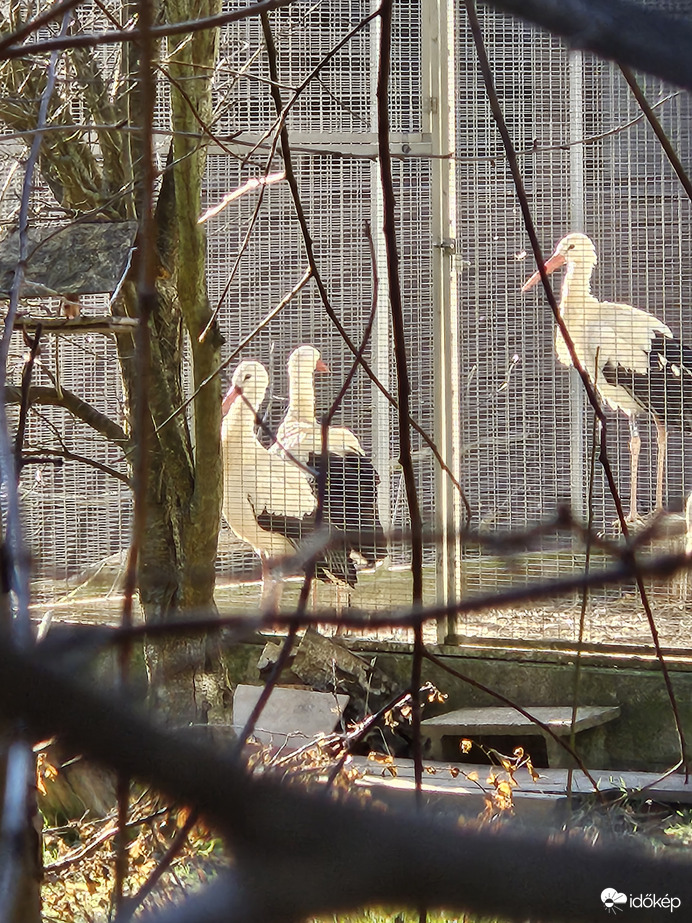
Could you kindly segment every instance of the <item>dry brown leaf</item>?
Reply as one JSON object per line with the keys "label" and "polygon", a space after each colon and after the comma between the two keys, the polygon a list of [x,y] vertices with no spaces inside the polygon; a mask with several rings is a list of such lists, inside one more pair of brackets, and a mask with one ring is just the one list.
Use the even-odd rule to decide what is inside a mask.
{"label": "dry brown leaf", "polygon": [[180,829],[186,824],[190,814],[190,809],[186,807],[178,809],[175,819],[176,826]]}
{"label": "dry brown leaf", "polygon": [[36,770],[36,786],[38,791],[43,795],[47,795],[47,791],[45,781],[51,781],[58,777],[58,769],[49,761],[45,752],[40,752],[37,757]]}
{"label": "dry brown leaf", "polygon": [[97,890],[98,886],[96,882],[87,874],[85,874],[85,884],[88,891],[90,895],[94,895]]}
{"label": "dry brown leaf", "polygon": [[132,859],[136,859],[140,857],[143,853],[145,845],[142,836],[140,835],[130,844],[129,849],[129,854]]}
{"label": "dry brown leaf", "polygon": [[428,692],[428,702],[438,704],[442,704],[448,699],[448,695],[446,693],[442,693],[440,690],[433,686]]}

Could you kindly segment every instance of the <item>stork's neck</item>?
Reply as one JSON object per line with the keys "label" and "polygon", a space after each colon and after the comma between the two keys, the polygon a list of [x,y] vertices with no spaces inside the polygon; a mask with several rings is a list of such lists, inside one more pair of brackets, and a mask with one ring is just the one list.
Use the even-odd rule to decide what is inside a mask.
{"label": "stork's neck", "polygon": [[307,422],[312,422],[315,418],[315,398],[314,385],[312,376],[295,375],[290,377],[289,386],[289,404],[288,415],[295,420]]}
{"label": "stork's neck", "polygon": [[252,407],[239,395],[224,419],[224,432],[228,434],[237,441],[246,442],[250,443],[256,441],[254,430],[256,419],[256,414]]}
{"label": "stork's neck", "polygon": [[590,283],[594,267],[587,263],[574,263],[570,262],[567,266],[567,270],[562,287],[562,297],[561,301],[563,305],[568,302],[578,302],[588,300],[592,297]]}

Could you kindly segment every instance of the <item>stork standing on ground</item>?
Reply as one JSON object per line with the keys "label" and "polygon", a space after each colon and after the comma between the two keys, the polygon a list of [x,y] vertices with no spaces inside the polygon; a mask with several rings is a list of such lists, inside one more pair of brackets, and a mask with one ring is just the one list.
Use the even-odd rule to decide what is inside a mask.
{"label": "stork standing on ground", "polygon": [[[261,558],[263,577],[262,608],[269,611],[276,607],[281,587],[273,578],[274,567],[280,560],[294,557],[302,541],[314,532],[317,506],[317,494],[314,480],[301,468],[275,453],[271,453],[258,441],[254,430],[257,411],[264,399],[269,380],[266,370],[258,361],[244,361],[235,369],[231,387],[223,403],[222,448],[224,471],[223,514],[232,531],[242,540],[250,544]],[[316,575],[325,581],[350,585],[355,584],[355,568],[344,545],[325,548],[316,564]],[[324,524],[330,526],[326,514]],[[337,531],[330,527],[330,535]]]}
{"label": "stork standing on ground", "polygon": [[[628,417],[630,425],[631,484],[629,521],[637,521],[637,475],[641,443],[636,416],[644,410],[652,416],[656,424],[658,449],[656,491],[656,509],[662,509],[667,427],[673,425],[692,433],[692,351],[675,338],[667,325],[648,312],[625,304],[598,301],[591,293],[590,282],[597,258],[593,242],[583,233],[571,233],[560,241],[543,268],[548,274],[566,265],[559,306],[559,312],[572,339],[577,357],[603,400],[614,409],[623,411]],[[559,327],[556,331],[556,351],[558,360],[569,367],[573,362]],[[535,272],[521,290],[526,292],[539,282],[540,272]]]}
{"label": "stork standing on ground", "polygon": [[377,508],[377,491],[379,476],[371,461],[367,458],[358,437],[347,427],[326,426],[326,453],[323,452],[323,426],[317,422],[314,377],[316,372],[328,373],[329,369],[315,346],[303,345],[293,351],[288,359],[289,407],[277,433],[277,440],[271,451],[304,464],[317,473],[325,472],[326,483],[324,509],[329,522],[346,533],[349,550],[368,567],[373,567],[387,556],[387,545]]}

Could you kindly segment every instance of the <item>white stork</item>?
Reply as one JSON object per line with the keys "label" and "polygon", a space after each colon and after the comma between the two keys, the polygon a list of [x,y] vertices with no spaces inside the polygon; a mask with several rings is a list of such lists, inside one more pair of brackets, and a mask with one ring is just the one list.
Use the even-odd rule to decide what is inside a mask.
{"label": "white stork", "polygon": [[[277,433],[277,439],[272,449],[285,455],[289,454],[300,461],[306,463],[311,453],[318,454],[322,452],[322,427],[316,420],[316,407],[314,377],[316,372],[329,373],[330,369],[322,359],[318,349],[308,344],[297,347],[288,358],[289,402],[288,409]],[[364,451],[358,439],[352,431],[343,427],[329,426],[327,430],[327,448],[329,452],[344,455],[349,452],[364,456]]]}
{"label": "white stork", "polygon": [[[223,514],[232,531],[242,540],[250,544],[261,558],[263,573],[263,608],[275,607],[277,601],[271,576],[274,563],[278,560],[294,557],[302,540],[314,531],[317,502],[314,480],[299,467],[264,448],[255,435],[256,413],[264,398],[269,382],[267,371],[258,361],[244,361],[235,369],[231,387],[223,403],[222,446],[224,473]],[[316,575],[326,581],[353,585],[355,581],[355,568],[345,547],[326,548],[316,564]]]}
{"label": "white stork", "polygon": [[277,440],[271,451],[306,465],[319,476],[319,471],[325,471],[326,483],[324,508],[326,520],[347,534],[349,549],[370,568],[387,556],[387,545],[377,508],[377,491],[379,476],[371,461],[367,458],[358,438],[349,428],[328,425],[326,432],[326,454],[322,452],[323,426],[316,421],[314,376],[316,372],[329,372],[329,368],[322,359],[319,351],[311,345],[302,345],[293,351],[288,359],[289,407],[277,433]]}
{"label": "white stork", "polygon": [[[590,279],[598,258],[592,241],[582,233],[570,233],[559,242],[544,268],[549,273],[566,265],[559,306],[560,314],[573,341],[577,357],[604,401],[614,409],[623,411],[628,417],[630,425],[631,485],[629,521],[637,521],[637,474],[641,443],[636,419],[641,410],[649,413],[656,423],[658,448],[656,494],[656,509],[662,509],[667,425],[674,425],[692,433],[692,351],[675,338],[667,325],[648,312],[625,304],[598,301],[591,293]],[[556,351],[558,360],[569,367],[573,363],[561,333],[556,329]],[[536,272],[523,286],[522,291],[528,291],[540,280],[540,273]]]}

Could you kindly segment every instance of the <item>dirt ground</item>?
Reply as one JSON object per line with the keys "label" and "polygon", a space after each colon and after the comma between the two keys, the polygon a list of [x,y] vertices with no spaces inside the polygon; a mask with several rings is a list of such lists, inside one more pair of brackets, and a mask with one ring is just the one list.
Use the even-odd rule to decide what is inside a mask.
{"label": "dirt ground", "polygon": [[[578,602],[556,602],[530,608],[489,609],[459,617],[457,621],[457,634],[465,638],[521,640],[534,642],[556,640],[575,643],[579,637],[581,606]],[[585,642],[595,644],[619,644],[652,646],[651,631],[641,600],[632,593],[613,599],[594,599],[585,608],[583,637]],[[72,594],[63,592],[53,601],[44,587],[32,608],[32,615],[37,626],[43,621],[109,625],[116,626],[120,620],[123,598],[117,593]],[[692,603],[676,602],[651,594],[653,614],[662,646],[667,648],[692,649]],[[217,604],[222,615],[256,614],[260,590],[256,583],[220,585],[217,590]],[[348,633],[351,637],[372,640],[412,641],[411,632],[403,628],[371,630],[355,630]],[[426,625],[425,638],[427,644],[437,644],[436,623],[432,621]],[[323,596],[319,600],[320,605],[328,606],[330,601]]]}

